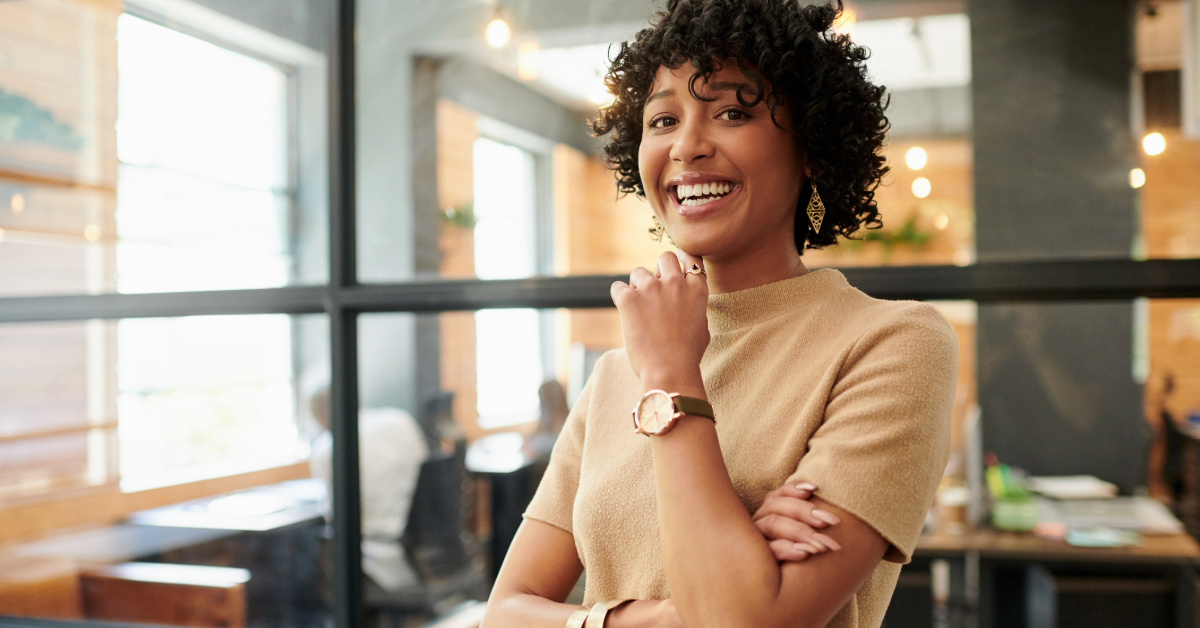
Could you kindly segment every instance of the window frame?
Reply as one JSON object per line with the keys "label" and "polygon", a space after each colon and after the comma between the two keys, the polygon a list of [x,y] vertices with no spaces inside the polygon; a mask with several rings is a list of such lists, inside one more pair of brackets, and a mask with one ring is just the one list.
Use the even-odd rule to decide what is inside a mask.
{"label": "window frame", "polygon": [[[0,323],[226,314],[326,314],[330,321],[331,393],[334,480],[333,547],[333,616],[335,625],[345,628],[362,625],[361,548],[358,449],[358,315],[366,313],[430,313],[498,308],[610,308],[609,285],[620,276],[535,277],[511,280],[427,280],[382,284],[359,284],[357,277],[355,178],[355,0],[337,0],[328,78],[329,149],[329,280],[323,284],[264,289],[169,293],[80,295],[0,298]],[[981,302],[1050,302],[1200,297],[1200,259],[1062,259],[1012,262],[986,262],[964,267],[942,266],[847,268],[842,271],[852,284],[877,298],[929,300],[960,299]],[[12,624],[32,626],[77,626],[81,623],[20,619]]]}

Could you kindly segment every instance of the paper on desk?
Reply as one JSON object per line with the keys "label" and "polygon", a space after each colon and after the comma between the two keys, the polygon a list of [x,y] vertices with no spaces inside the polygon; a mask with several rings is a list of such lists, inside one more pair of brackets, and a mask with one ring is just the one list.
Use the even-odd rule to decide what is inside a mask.
{"label": "paper on desk", "polygon": [[1171,514],[1169,510],[1158,501],[1145,497],[1119,497],[1107,499],[1059,501],[1039,497],[1040,521],[1044,523],[1060,523],[1069,528],[1113,528],[1136,531],[1148,534],[1172,534],[1185,532],[1182,523]]}
{"label": "paper on desk", "polygon": [[1077,475],[1073,476],[1052,476],[1032,477],[1028,478],[1029,488],[1034,492],[1057,499],[1099,499],[1116,497],[1118,490],[1116,485],[1089,475]]}

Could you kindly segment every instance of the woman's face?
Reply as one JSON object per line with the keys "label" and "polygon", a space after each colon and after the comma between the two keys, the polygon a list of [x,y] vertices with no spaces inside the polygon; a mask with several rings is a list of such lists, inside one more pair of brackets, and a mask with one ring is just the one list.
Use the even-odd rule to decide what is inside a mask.
{"label": "woman's face", "polygon": [[804,165],[793,139],[787,106],[776,107],[777,126],[764,101],[749,109],[738,102],[737,90],[745,85],[747,98],[755,87],[732,60],[696,86],[698,94],[716,99],[709,103],[692,97],[687,86],[696,69],[689,63],[673,70],[660,66],[645,104],[639,158],[640,173],[647,199],[677,245],[686,252],[717,262],[784,246],[795,252],[793,230]]}

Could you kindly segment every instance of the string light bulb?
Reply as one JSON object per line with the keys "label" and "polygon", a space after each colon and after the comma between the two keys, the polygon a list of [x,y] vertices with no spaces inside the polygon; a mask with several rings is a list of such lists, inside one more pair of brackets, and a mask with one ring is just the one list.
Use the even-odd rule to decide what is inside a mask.
{"label": "string light bulb", "polygon": [[1164,152],[1166,148],[1166,141],[1164,136],[1158,132],[1153,132],[1146,135],[1143,139],[1142,143],[1144,151],[1150,156],[1158,155]]}
{"label": "string light bulb", "polygon": [[918,198],[922,199],[926,198],[930,195],[932,188],[930,180],[924,177],[919,177],[913,181],[912,188],[912,193]]}
{"label": "string light bulb", "polygon": [[928,158],[925,150],[919,146],[915,146],[907,151],[905,158],[906,163],[911,170],[921,170],[927,163]]}
{"label": "string light bulb", "polygon": [[509,41],[511,37],[511,29],[502,10],[497,9],[493,14],[485,30],[485,39],[489,45],[495,48],[503,48]]}
{"label": "string light bulb", "polygon": [[1146,176],[1144,170],[1140,168],[1134,168],[1130,170],[1129,181],[1131,188],[1138,189],[1144,186],[1146,182]]}

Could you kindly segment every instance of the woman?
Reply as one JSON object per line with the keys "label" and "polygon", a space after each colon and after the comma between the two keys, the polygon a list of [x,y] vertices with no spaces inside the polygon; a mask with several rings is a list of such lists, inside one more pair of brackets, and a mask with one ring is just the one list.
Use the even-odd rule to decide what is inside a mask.
{"label": "woman", "polygon": [[[883,90],[865,80],[865,52],[829,30],[841,7],[807,7],[785,0],[670,0],[664,13],[617,53],[607,80],[617,99],[593,125],[610,138],[606,150],[622,191],[643,195],[680,252],[661,256],[654,271],[640,268],[612,288],[627,347],[602,357],[556,444],[550,466],[497,579],[483,626],[610,626],[876,626],[881,621],[902,564],[909,559],[947,458],[957,351],[952,328],[930,305],[870,299],[833,270],[807,271],[799,254],[879,223],[873,192],[886,168],[878,152],[884,139]],[[586,565],[585,607],[562,604]]]}

